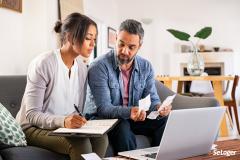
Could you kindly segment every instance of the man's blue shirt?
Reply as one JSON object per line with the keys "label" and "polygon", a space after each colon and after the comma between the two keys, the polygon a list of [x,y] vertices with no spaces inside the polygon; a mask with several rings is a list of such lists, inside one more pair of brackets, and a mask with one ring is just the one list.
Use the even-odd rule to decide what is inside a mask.
{"label": "man's blue shirt", "polygon": [[156,90],[153,70],[151,64],[146,60],[137,55],[134,59],[132,73],[130,78],[129,87],[129,97],[128,106],[123,106],[123,82],[121,76],[121,72],[116,59],[116,53],[112,50],[104,55],[98,58],[90,65],[88,75],[88,79],[90,88],[94,98],[95,103],[97,107],[97,112],[100,117],[107,118],[117,118],[130,119],[130,111],[131,107],[139,105],[139,100],[146,97],[150,94],[151,99],[151,103],[150,110],[156,110],[156,105],[160,104],[160,100]]}

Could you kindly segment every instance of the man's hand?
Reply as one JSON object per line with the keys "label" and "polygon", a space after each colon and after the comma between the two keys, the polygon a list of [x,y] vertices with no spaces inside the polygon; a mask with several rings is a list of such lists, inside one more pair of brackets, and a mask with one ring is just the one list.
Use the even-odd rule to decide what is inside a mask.
{"label": "man's hand", "polygon": [[83,126],[87,121],[85,118],[78,115],[71,115],[67,116],[64,120],[64,127],[67,128],[79,128]]}
{"label": "man's hand", "polygon": [[131,113],[130,118],[134,121],[144,121],[146,117],[146,112],[143,110],[142,109],[140,112],[138,107],[132,107],[131,109]]}
{"label": "man's hand", "polygon": [[139,115],[137,121],[144,121],[146,117],[146,112],[147,111],[141,110]]}
{"label": "man's hand", "polygon": [[157,106],[158,112],[159,110],[159,115],[161,116],[165,116],[169,115],[170,111],[171,113],[172,105],[170,105],[161,107],[159,106],[161,105]]}

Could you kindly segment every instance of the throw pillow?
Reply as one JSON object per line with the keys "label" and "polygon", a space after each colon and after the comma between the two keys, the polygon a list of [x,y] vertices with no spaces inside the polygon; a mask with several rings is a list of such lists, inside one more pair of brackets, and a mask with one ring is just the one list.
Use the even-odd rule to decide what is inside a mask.
{"label": "throw pillow", "polygon": [[25,135],[22,130],[20,126],[15,120],[12,116],[10,112],[0,103],[0,143],[2,143],[11,146],[26,146],[27,144],[25,137]]}

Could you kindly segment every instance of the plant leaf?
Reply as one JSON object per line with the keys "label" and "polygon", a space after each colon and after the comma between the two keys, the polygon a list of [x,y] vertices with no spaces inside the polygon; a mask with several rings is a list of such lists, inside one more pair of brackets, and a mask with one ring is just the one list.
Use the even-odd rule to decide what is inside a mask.
{"label": "plant leaf", "polygon": [[189,41],[190,35],[184,32],[172,29],[167,29],[168,33],[169,32],[175,37],[180,40],[187,41]]}
{"label": "plant leaf", "polygon": [[205,39],[210,36],[212,32],[212,28],[210,27],[205,27],[203,28],[194,35],[194,37],[197,37],[201,39]]}

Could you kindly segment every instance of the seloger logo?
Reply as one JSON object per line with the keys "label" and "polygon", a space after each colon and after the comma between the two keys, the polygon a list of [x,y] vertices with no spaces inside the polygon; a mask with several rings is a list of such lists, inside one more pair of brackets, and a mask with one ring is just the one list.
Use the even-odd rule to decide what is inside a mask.
{"label": "seloger logo", "polygon": [[213,152],[213,155],[220,155],[229,156],[236,155],[236,152],[238,151],[226,150],[219,150],[215,149]]}

